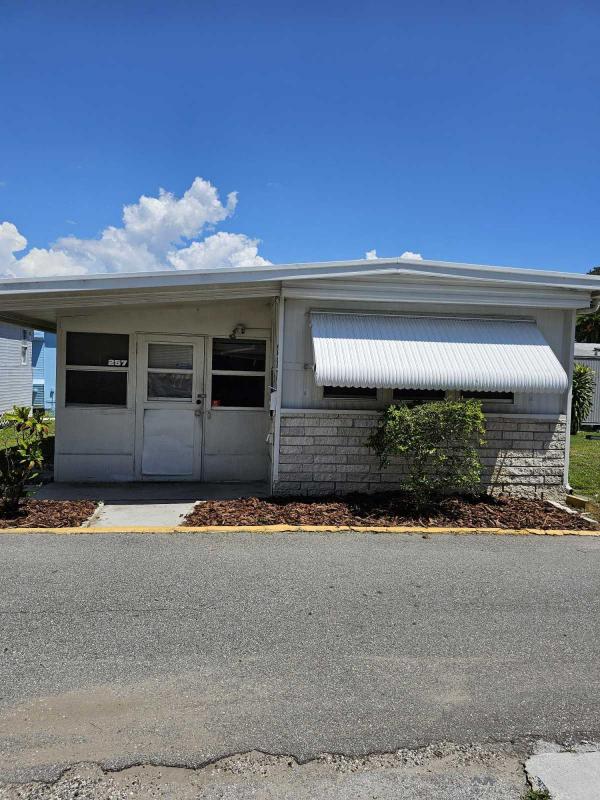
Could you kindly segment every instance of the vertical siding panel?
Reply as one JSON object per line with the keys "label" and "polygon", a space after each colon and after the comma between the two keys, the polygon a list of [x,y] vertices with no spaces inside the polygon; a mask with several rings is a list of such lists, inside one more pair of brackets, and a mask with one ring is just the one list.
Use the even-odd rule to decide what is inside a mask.
{"label": "vertical siding panel", "polygon": [[[31,405],[32,399],[32,353],[31,332],[18,326],[0,323],[0,413],[10,409],[15,405]],[[21,364],[21,353],[24,343],[27,350],[26,365]],[[24,329],[28,331],[28,339],[24,341],[23,336]]]}

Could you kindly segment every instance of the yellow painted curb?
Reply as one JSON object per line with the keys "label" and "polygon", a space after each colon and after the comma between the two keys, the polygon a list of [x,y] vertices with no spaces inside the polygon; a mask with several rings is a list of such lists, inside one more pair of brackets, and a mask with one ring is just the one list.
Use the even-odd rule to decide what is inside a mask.
{"label": "yellow painted curb", "polygon": [[523,529],[400,526],[337,526],[315,525],[280,525],[265,526],[203,526],[199,527],[187,526],[122,526],[43,528],[8,528],[0,529],[0,534],[13,535],[39,534],[60,535],[129,534],[198,534],[241,533],[270,534],[302,532],[307,533],[357,533],[439,535],[459,535],[476,534],[522,536],[532,535],[541,536],[600,536],[600,530],[550,530],[529,528]]}

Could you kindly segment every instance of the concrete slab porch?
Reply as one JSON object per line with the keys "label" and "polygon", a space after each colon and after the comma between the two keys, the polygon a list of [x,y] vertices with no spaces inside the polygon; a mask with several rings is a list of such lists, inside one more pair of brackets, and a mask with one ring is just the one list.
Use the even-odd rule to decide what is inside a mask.
{"label": "concrete slab porch", "polygon": [[99,484],[89,483],[52,483],[44,485],[35,495],[36,499],[57,500],[78,500],[89,499],[103,504],[88,527],[94,527],[143,525],[148,526],[178,526],[198,501],[213,499],[231,499],[250,496],[266,496],[269,492],[268,484],[262,482],[231,484],[219,484],[180,482]]}
{"label": "concrete slab porch", "polygon": [[53,483],[44,484],[35,494],[36,499],[61,500],[79,500],[88,499],[113,504],[154,503],[175,503],[217,499],[232,499],[241,497],[256,496],[269,496],[269,485],[265,482],[225,483],[177,482],[69,483]]}

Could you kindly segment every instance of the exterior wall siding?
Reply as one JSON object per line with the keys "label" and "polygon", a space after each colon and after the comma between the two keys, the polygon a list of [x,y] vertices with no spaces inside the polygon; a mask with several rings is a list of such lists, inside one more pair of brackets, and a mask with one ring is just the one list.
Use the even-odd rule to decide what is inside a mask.
{"label": "exterior wall siding", "polygon": [[[314,495],[390,491],[399,488],[406,461],[399,459],[382,471],[377,458],[367,447],[365,441],[378,422],[379,414],[367,411],[340,412],[284,411],[281,416],[281,429],[278,479],[274,484],[274,494],[291,494]],[[564,495],[564,476],[566,437],[566,418],[562,415],[552,419],[525,415],[507,415],[487,416],[486,446],[479,451],[483,467],[482,485],[494,494],[506,493],[526,497],[558,498]]]}
{"label": "exterior wall siding", "polygon": [[[334,400],[323,397],[323,388],[316,385],[313,366],[314,358],[308,315],[311,309],[330,310],[406,313],[419,313],[470,316],[476,315],[504,318],[512,316],[534,320],[568,375],[572,360],[572,337],[571,326],[574,312],[555,309],[523,308],[512,308],[506,305],[477,306],[455,305],[428,305],[426,309],[419,305],[404,303],[388,303],[376,305],[366,302],[315,301],[299,299],[286,299],[283,353],[282,407],[288,409],[373,409],[384,408],[392,402],[392,390],[379,389],[375,400]],[[514,413],[527,414],[561,414],[566,412],[566,394],[549,394],[517,393],[510,410]],[[506,407],[501,404],[489,405],[487,411],[505,413]]]}
{"label": "exterior wall siding", "polygon": [[[14,325],[0,323],[0,414],[10,409],[15,405],[30,406],[32,402],[32,352],[31,331]],[[25,365],[22,362],[22,348],[26,349]],[[24,329],[27,333],[24,339]]]}
{"label": "exterior wall siding", "polygon": [[[269,350],[272,324],[272,302],[266,298],[167,306],[105,309],[60,318],[58,326],[57,357],[55,481],[132,481],[140,479],[140,441],[136,434],[137,358],[136,345],[139,334],[228,337],[235,325],[241,323],[247,326],[249,338],[266,338]],[[65,363],[66,334],[70,331],[126,333],[130,336],[128,380],[128,398],[126,407],[70,406],[65,405]],[[203,480],[262,480],[268,477],[270,467],[267,437],[271,424],[269,410],[212,408],[206,405],[203,420]],[[210,376],[210,355],[208,350],[204,368],[206,390]],[[235,418],[243,429],[243,435],[233,437]],[[270,375],[267,371],[266,382],[270,383]]]}

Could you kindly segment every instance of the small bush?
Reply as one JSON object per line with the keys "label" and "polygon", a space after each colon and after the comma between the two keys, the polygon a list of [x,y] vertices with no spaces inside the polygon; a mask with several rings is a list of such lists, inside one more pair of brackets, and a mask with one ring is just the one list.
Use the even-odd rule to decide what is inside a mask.
{"label": "small bush", "polygon": [[406,472],[400,479],[403,488],[412,494],[416,502],[423,503],[438,495],[451,490],[467,493],[475,493],[479,489],[481,477],[481,465],[477,448],[484,444],[485,422],[480,401],[476,400],[459,401],[436,401],[413,406],[405,405],[393,405],[387,408],[379,425],[369,438],[366,444],[379,456],[381,468],[388,466],[392,457],[401,456],[405,457]]}
{"label": "small bush", "polygon": [[571,434],[576,435],[592,408],[595,386],[595,375],[592,369],[582,364],[575,364],[573,369],[572,388],[571,415]]}
{"label": "small bush", "polygon": [[26,494],[25,485],[39,475],[43,463],[42,444],[50,432],[43,420],[43,410],[32,410],[28,407],[15,406],[12,411],[2,415],[1,422],[7,427],[11,428],[16,444],[4,450],[0,459],[0,496],[3,514],[12,515],[17,514],[20,501]]}

